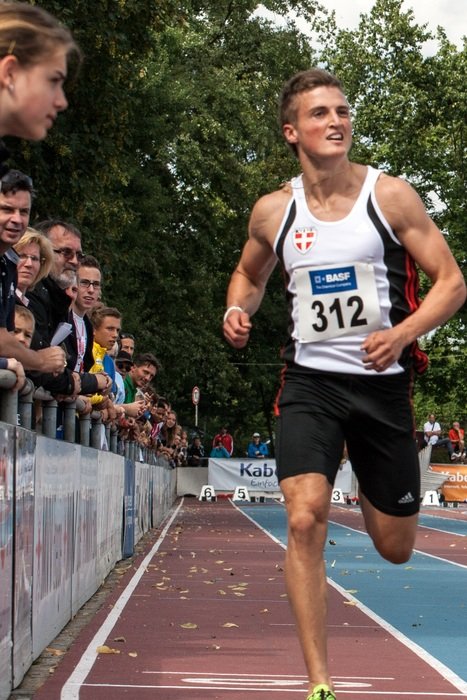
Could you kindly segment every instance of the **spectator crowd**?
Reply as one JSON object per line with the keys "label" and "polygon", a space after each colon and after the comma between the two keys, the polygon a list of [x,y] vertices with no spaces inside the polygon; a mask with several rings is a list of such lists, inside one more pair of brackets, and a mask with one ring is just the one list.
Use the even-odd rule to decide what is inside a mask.
{"label": "spectator crowd", "polygon": [[[167,399],[159,395],[155,385],[160,362],[153,353],[139,353],[137,339],[122,329],[122,313],[103,299],[103,272],[97,257],[83,252],[81,232],[73,223],[58,219],[39,221],[33,228],[29,226],[34,193],[32,178],[17,170],[5,169],[0,179],[0,344],[1,351],[0,368],[12,370],[18,378],[14,389],[21,389],[26,377],[58,402],[57,437],[61,437],[60,422],[63,409],[68,402],[76,402],[77,416],[98,412],[102,425],[102,448],[106,448],[105,427],[111,426],[117,431],[121,450],[126,441],[135,442],[141,447],[165,458],[172,467],[206,465],[208,457],[229,458],[233,455],[233,438],[224,425],[214,437],[210,450],[206,451],[198,434],[190,436],[177,421],[177,414]],[[268,447],[255,432],[246,453],[249,458],[262,458],[268,455]],[[34,415],[34,426],[39,432],[42,418],[38,401]],[[82,427],[77,419],[77,432]]]}
{"label": "spectator crowd", "polygon": [[[119,309],[108,305],[102,295],[103,276],[100,262],[93,256],[83,254],[81,233],[73,223],[57,219],[41,221],[32,229],[29,225],[34,194],[33,183],[29,176],[17,170],[7,170],[0,180],[0,344],[1,351],[0,369],[9,369],[17,375],[16,389],[21,389],[27,376],[37,387],[41,387],[58,402],[57,436],[60,435],[60,410],[67,402],[76,401],[76,407],[80,414],[99,412],[103,426],[114,425],[121,443],[128,439],[166,459],[173,467],[187,464],[188,435],[177,422],[177,415],[167,399],[159,395],[154,381],[161,364],[153,353],[138,353],[134,336],[122,331],[122,315]],[[40,428],[41,414],[37,405],[34,418],[36,429]],[[103,445],[105,449],[105,430],[102,430]]]}

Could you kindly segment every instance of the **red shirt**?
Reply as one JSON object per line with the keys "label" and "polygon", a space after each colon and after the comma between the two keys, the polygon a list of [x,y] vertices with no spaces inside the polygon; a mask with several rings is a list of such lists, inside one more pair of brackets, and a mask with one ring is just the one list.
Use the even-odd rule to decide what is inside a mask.
{"label": "red shirt", "polygon": [[460,428],[459,430],[452,428],[450,428],[448,436],[450,441],[454,443],[459,443],[459,441],[464,441],[464,429]]}
{"label": "red shirt", "polygon": [[225,448],[228,452],[230,456],[232,456],[233,450],[233,440],[232,436],[228,433],[223,434],[219,433],[214,437],[213,442],[213,447],[215,447],[217,440],[221,440],[221,443]]}

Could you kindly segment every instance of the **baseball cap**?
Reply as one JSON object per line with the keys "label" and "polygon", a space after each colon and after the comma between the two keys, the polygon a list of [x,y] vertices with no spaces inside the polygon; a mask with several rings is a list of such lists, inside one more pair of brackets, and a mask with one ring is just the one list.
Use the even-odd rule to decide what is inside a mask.
{"label": "baseball cap", "polygon": [[128,363],[132,365],[134,364],[132,358],[130,354],[124,351],[120,350],[116,358],[115,357],[115,362],[124,362]]}

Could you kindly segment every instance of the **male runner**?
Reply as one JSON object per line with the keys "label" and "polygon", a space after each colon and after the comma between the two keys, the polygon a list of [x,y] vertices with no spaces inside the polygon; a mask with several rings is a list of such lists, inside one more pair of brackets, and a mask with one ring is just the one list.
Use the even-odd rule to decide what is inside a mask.
{"label": "male runner", "polygon": [[[420,502],[419,473],[410,400],[413,370],[423,371],[428,361],[417,345],[417,338],[446,321],[462,304],[466,295],[463,277],[439,229],[428,216],[418,195],[407,182],[348,160],[352,137],[349,106],[337,78],[318,68],[293,75],[282,91],[280,113],[284,138],[297,155],[303,173],[284,188],[261,197],[252,210],[247,241],[228,288],[224,328],[225,337],[236,349],[246,346],[252,326],[250,319],[261,303],[266,283],[277,261],[283,267],[289,311],[289,338],[283,353],[285,364],[282,387],[277,401],[278,431],[276,454],[278,473],[288,513],[288,545],[286,557],[286,583],[309,676],[309,700],[336,700],[327,663],[326,614],[326,579],[323,555],[332,488],[345,443],[360,486],[360,502],[367,529],[380,555],[394,563],[404,563],[412,554]],[[432,281],[432,287],[421,304],[417,298],[418,284],[416,262]]]}

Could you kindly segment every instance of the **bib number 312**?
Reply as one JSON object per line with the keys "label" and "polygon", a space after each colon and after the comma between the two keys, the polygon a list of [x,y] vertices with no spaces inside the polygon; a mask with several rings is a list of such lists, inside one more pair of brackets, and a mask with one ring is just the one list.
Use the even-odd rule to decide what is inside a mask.
{"label": "bib number 312", "polygon": [[317,321],[311,325],[315,331],[319,333],[326,331],[329,326],[329,317],[334,316],[339,329],[354,328],[368,325],[368,320],[363,314],[364,306],[362,298],[356,295],[352,295],[346,299],[344,307],[340,298],[336,297],[328,307],[322,301],[316,300],[311,305],[312,310],[315,312]]}
{"label": "bib number 312", "polygon": [[378,329],[381,323],[381,313],[373,265],[359,262],[343,266],[334,266],[326,268],[311,267],[299,269],[294,272],[298,304],[298,329],[300,342],[315,342],[345,335],[356,335]]}

